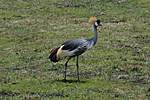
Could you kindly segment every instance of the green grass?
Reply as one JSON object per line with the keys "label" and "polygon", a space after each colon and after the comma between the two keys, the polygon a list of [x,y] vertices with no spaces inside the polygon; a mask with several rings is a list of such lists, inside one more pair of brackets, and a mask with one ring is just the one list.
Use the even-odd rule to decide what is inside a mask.
{"label": "green grass", "polygon": [[[0,73],[0,100],[52,100],[50,99],[57,100],[63,99],[70,100],[94,100],[92,99],[101,100],[149,100],[150,98],[150,24],[150,4],[149,0],[93,0],[95,1],[87,0],[1,0],[0,3]],[[76,74],[75,59],[73,59],[69,62],[69,66],[67,72],[68,83],[63,82],[64,61],[59,62],[56,64],[52,65],[48,58],[50,51],[50,49],[59,45],[66,40],[84,37],[85,38],[92,37],[91,26],[88,22],[89,17],[94,15],[103,22],[103,27],[99,28],[99,37],[98,42],[95,47],[81,56],[79,61],[80,69],[80,76],[81,82],[76,82]]]}

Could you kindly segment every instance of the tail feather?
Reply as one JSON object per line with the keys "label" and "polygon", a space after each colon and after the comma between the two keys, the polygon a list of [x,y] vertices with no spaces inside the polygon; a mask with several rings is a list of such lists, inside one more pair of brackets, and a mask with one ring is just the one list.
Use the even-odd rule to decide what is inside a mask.
{"label": "tail feather", "polygon": [[50,53],[49,59],[53,62],[58,62],[57,56],[57,52],[60,47],[56,47],[58,48],[53,48],[51,51],[51,55]]}

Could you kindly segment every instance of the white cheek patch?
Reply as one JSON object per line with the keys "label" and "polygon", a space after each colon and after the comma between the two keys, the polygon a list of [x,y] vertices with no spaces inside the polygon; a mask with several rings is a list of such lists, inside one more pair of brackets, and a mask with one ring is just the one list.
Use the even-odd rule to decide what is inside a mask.
{"label": "white cheek patch", "polygon": [[95,26],[98,26],[98,24],[99,23],[95,22]]}

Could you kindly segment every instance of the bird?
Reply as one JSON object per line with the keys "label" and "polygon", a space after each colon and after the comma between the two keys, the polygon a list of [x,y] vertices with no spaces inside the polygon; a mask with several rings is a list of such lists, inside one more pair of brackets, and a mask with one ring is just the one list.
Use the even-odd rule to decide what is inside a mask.
{"label": "bird", "polygon": [[79,39],[69,40],[63,43],[59,46],[55,48],[51,49],[51,51],[49,57],[50,61],[54,62],[55,63],[61,60],[66,59],[67,59],[64,65],[65,66],[64,73],[64,79],[62,80],[66,81],[66,72],[68,65],[69,60],[72,58],[76,57],[76,63],[77,71],[77,75],[78,81],[80,81],[79,74],[79,56],[85,52],[86,51],[90,49],[97,43],[98,35],[97,29],[99,26],[103,26],[102,25],[101,21],[94,16],[92,16],[91,18],[90,16],[89,23],[92,24],[93,32],[93,37],[87,39],[81,38],[83,39]]}

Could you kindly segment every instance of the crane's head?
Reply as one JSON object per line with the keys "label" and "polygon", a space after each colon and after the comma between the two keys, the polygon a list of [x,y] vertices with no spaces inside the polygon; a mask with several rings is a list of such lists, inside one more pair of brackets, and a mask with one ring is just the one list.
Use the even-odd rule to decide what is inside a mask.
{"label": "crane's head", "polygon": [[91,18],[90,16],[89,23],[90,23],[96,26],[96,27],[101,26],[102,26],[101,21],[94,16],[92,16]]}

